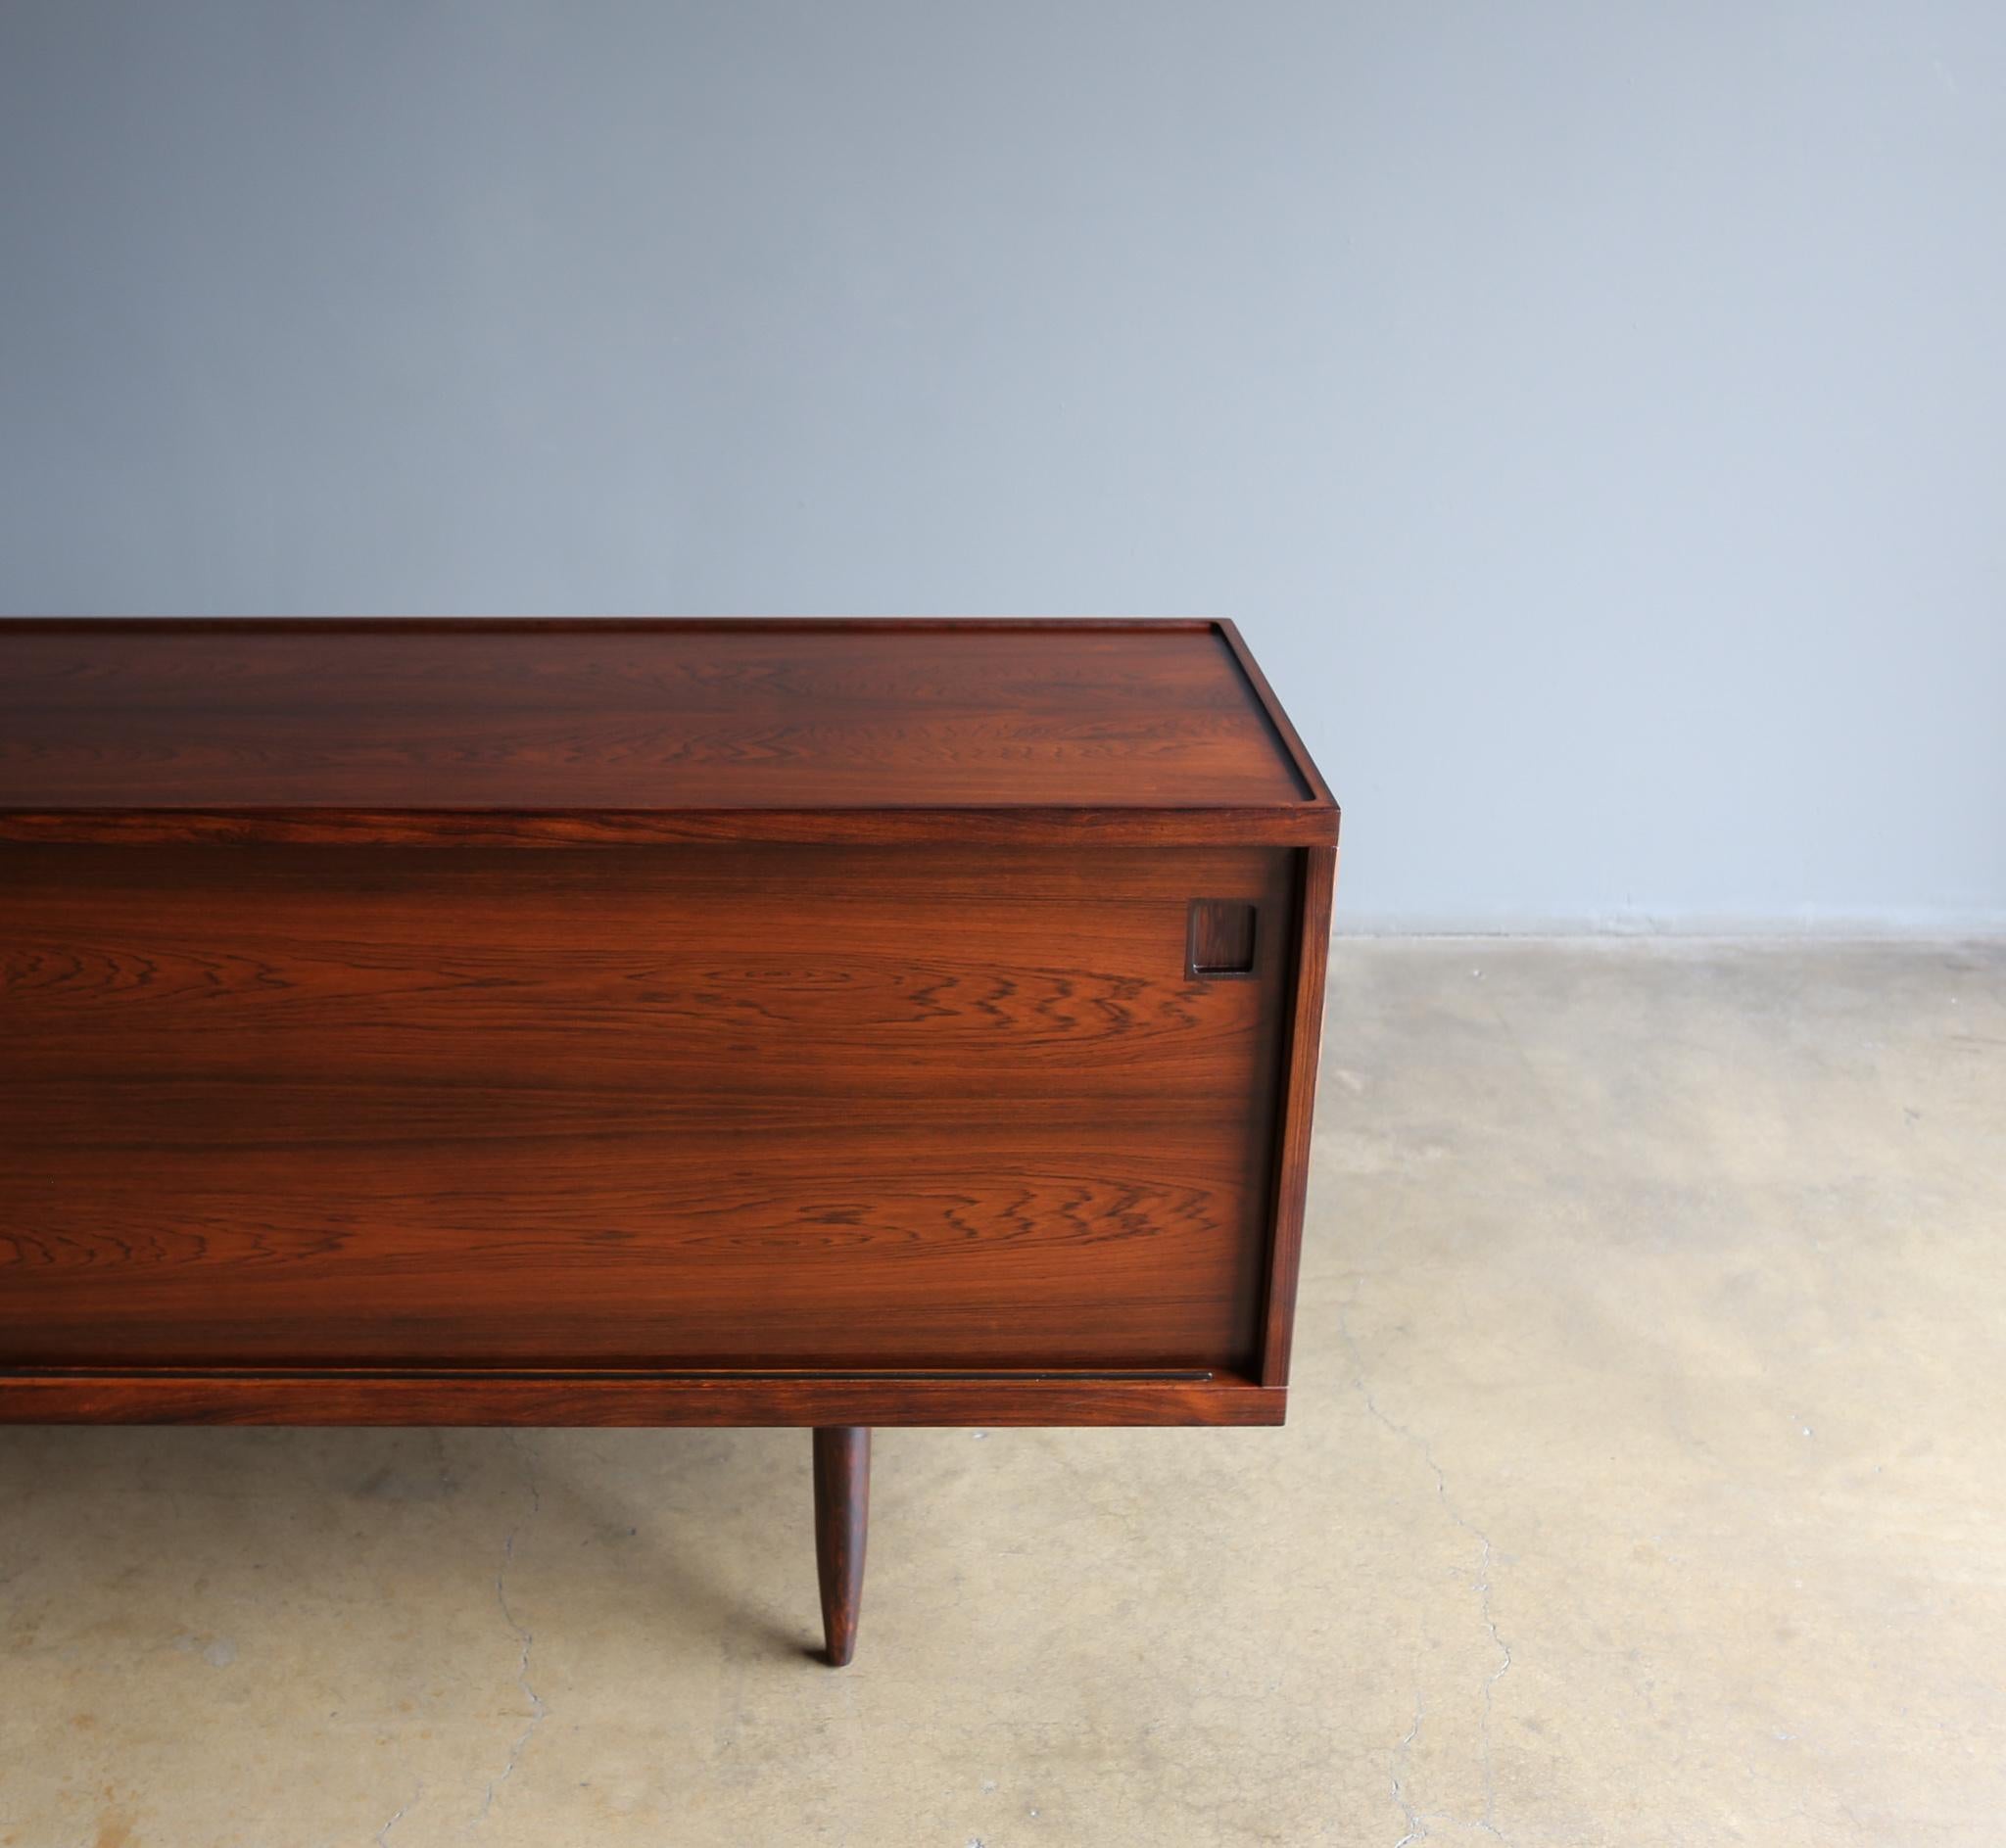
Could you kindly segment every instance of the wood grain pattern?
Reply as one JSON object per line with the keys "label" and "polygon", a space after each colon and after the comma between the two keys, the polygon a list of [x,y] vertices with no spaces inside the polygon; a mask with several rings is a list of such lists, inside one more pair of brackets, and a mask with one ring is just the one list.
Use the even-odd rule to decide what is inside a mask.
{"label": "wood grain pattern", "polygon": [[1277,1423],[1284,1407],[1338,809],[1243,640],[1228,622],[481,622],[0,621],[0,1419],[128,1422],[735,1424]]}
{"label": "wood grain pattern", "polygon": [[371,1373],[149,1369],[124,1372],[0,1369],[0,1422],[252,1425],[680,1426],[1027,1426],[1279,1425],[1284,1421],[1287,1394],[1231,1374],[1197,1379],[1137,1374],[994,1374],[962,1370],[940,1376],[732,1373],[708,1376],[615,1372],[519,1372],[487,1368],[454,1374],[420,1368]]}
{"label": "wood grain pattern", "polygon": [[1335,822],[1337,810],[1335,799],[1294,725],[1234,622],[1220,619],[1211,625],[1231,656],[1290,764],[1298,783],[1313,806],[1327,810],[1334,825],[1324,844],[1336,845]]}
{"label": "wood grain pattern", "polygon": [[1002,808],[785,809],[597,811],[60,809],[0,809],[0,842],[127,845],[409,845],[547,848],[766,842],[794,844],[1059,846],[1091,852],[1107,846],[1318,845],[1336,838],[1337,811],[1308,804],[1216,809],[1137,805],[1105,808],[1020,806]]}
{"label": "wood grain pattern", "polygon": [[1258,1336],[1286,939],[1251,982],[1191,981],[1183,969],[1189,894],[1226,895],[1286,915],[1292,858],[1266,849],[1075,854],[744,847],[552,856],[409,850],[8,848],[0,858],[0,1352],[15,1364],[490,1364],[1251,1366]]}
{"label": "wood grain pattern", "polygon": [[1259,1377],[1264,1387],[1284,1388],[1288,1381],[1309,1175],[1311,1139],[1320,1047],[1336,859],[1335,849],[1314,849],[1300,857],[1293,949],[1294,971],[1289,1004],[1286,1074],[1282,1084],[1283,1111],[1276,1145],[1271,1242],[1266,1265],[1267,1291]]}
{"label": "wood grain pattern", "polygon": [[0,816],[11,838],[101,838],[177,814],[250,839],[273,817],[287,839],[318,825],[350,837],[541,839],[559,837],[693,838],[689,830],[799,838],[818,815],[874,819],[879,830],[939,830],[954,810],[986,812],[997,826],[1055,831],[1080,817],[1095,831],[1175,829],[1194,815],[1242,810],[1238,839],[1331,837],[1335,807],[1311,787],[1225,633],[1216,625],[983,624],[65,623],[0,622]]}

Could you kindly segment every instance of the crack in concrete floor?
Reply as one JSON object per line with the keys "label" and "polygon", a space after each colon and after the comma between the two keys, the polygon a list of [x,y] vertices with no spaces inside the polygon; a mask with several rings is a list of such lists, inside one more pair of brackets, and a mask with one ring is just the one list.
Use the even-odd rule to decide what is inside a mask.
{"label": "crack in concrete floor", "polygon": [[518,1620],[508,1598],[506,1583],[519,1538],[533,1525],[541,1511],[542,1497],[533,1447],[519,1432],[511,1431],[506,1434],[523,1462],[523,1474],[530,1496],[530,1509],[506,1536],[502,1563],[496,1578],[496,1597],[504,1621],[519,1640],[520,1655],[515,1682],[532,1706],[528,1724],[512,1743],[500,1775],[488,1783],[480,1808],[469,1826],[477,1826],[488,1819],[499,1791],[513,1775],[536,1731],[548,1715],[547,1704],[528,1679],[535,1639],[532,1631]]}
{"label": "crack in concrete floor", "polygon": [[424,1793],[424,1780],[420,1777],[408,1798],[392,1816],[375,1837],[378,1848],[389,1848],[389,1838],[392,1832],[419,1801]]}
{"label": "crack in concrete floor", "polygon": [[[1492,1610],[1491,1563],[1494,1551],[1489,1537],[1465,1517],[1449,1493],[1446,1476],[1428,1441],[1394,1419],[1379,1404],[1365,1373],[1361,1351],[1349,1320],[1356,1294],[1338,1304],[1335,1320],[1338,1333],[1352,1363],[1353,1381],[1370,1416],[1389,1432],[1413,1448],[1432,1475],[1439,1503],[1452,1522],[1475,1540],[1479,1553],[1471,1577],[1481,1622],[1501,1659],[1484,1683],[1476,1753],[1483,1793],[1483,1814],[1470,1824],[1502,1841],[1508,1840],[1496,1825],[1496,1774],[1492,1754],[1492,1724],[1496,1685],[1512,1667],[1512,1650],[1498,1629]],[[1406,1795],[1403,1777],[1395,1773],[1395,1794],[1409,1828],[1395,1848],[1427,1838],[1429,1818],[1413,1809]],[[1423,1706],[1418,1696],[1413,1725],[1397,1749],[1397,1762],[1403,1769],[1421,1726]]]}

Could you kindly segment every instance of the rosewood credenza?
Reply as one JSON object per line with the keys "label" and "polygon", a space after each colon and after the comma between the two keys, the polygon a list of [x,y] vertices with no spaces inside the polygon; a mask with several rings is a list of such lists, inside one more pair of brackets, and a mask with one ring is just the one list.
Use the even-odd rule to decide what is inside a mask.
{"label": "rosewood credenza", "polygon": [[0,1420],[527,1425],[810,1426],[828,1656],[849,1659],[862,1575],[871,1426],[1279,1423],[1283,1418],[1339,811],[1232,625],[1207,622],[137,621],[0,622]]}

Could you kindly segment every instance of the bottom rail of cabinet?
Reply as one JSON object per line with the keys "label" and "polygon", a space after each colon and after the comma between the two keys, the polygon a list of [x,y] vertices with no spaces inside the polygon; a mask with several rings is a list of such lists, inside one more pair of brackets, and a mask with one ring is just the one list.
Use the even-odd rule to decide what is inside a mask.
{"label": "bottom rail of cabinet", "polygon": [[1239,1374],[1203,1370],[615,1370],[432,1368],[373,1369],[253,1369],[0,1367],[0,1423],[557,1426],[1024,1426],[1279,1425],[1285,1420],[1286,1388],[1265,1386]]}

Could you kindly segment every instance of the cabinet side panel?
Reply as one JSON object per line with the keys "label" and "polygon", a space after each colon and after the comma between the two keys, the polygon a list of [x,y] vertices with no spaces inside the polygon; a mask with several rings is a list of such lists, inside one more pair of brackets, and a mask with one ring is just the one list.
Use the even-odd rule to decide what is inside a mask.
{"label": "cabinet side panel", "polygon": [[1321,1036],[1337,850],[1316,847],[1301,854],[1296,901],[1297,924],[1291,952],[1294,964],[1288,1004],[1286,1071],[1276,1153],[1272,1212],[1273,1224],[1260,1375],[1262,1386],[1280,1389],[1288,1382],[1306,1207],[1315,1094]]}
{"label": "cabinet side panel", "polygon": [[[12,846],[0,862],[0,1366],[1252,1366],[1261,1342],[1266,1228],[1288,957],[1289,856],[1276,850],[1046,852],[727,846],[525,855],[478,849]],[[1187,919],[1194,898],[1250,905],[1278,925],[1257,932],[1253,977],[1210,982],[1187,971]]]}

